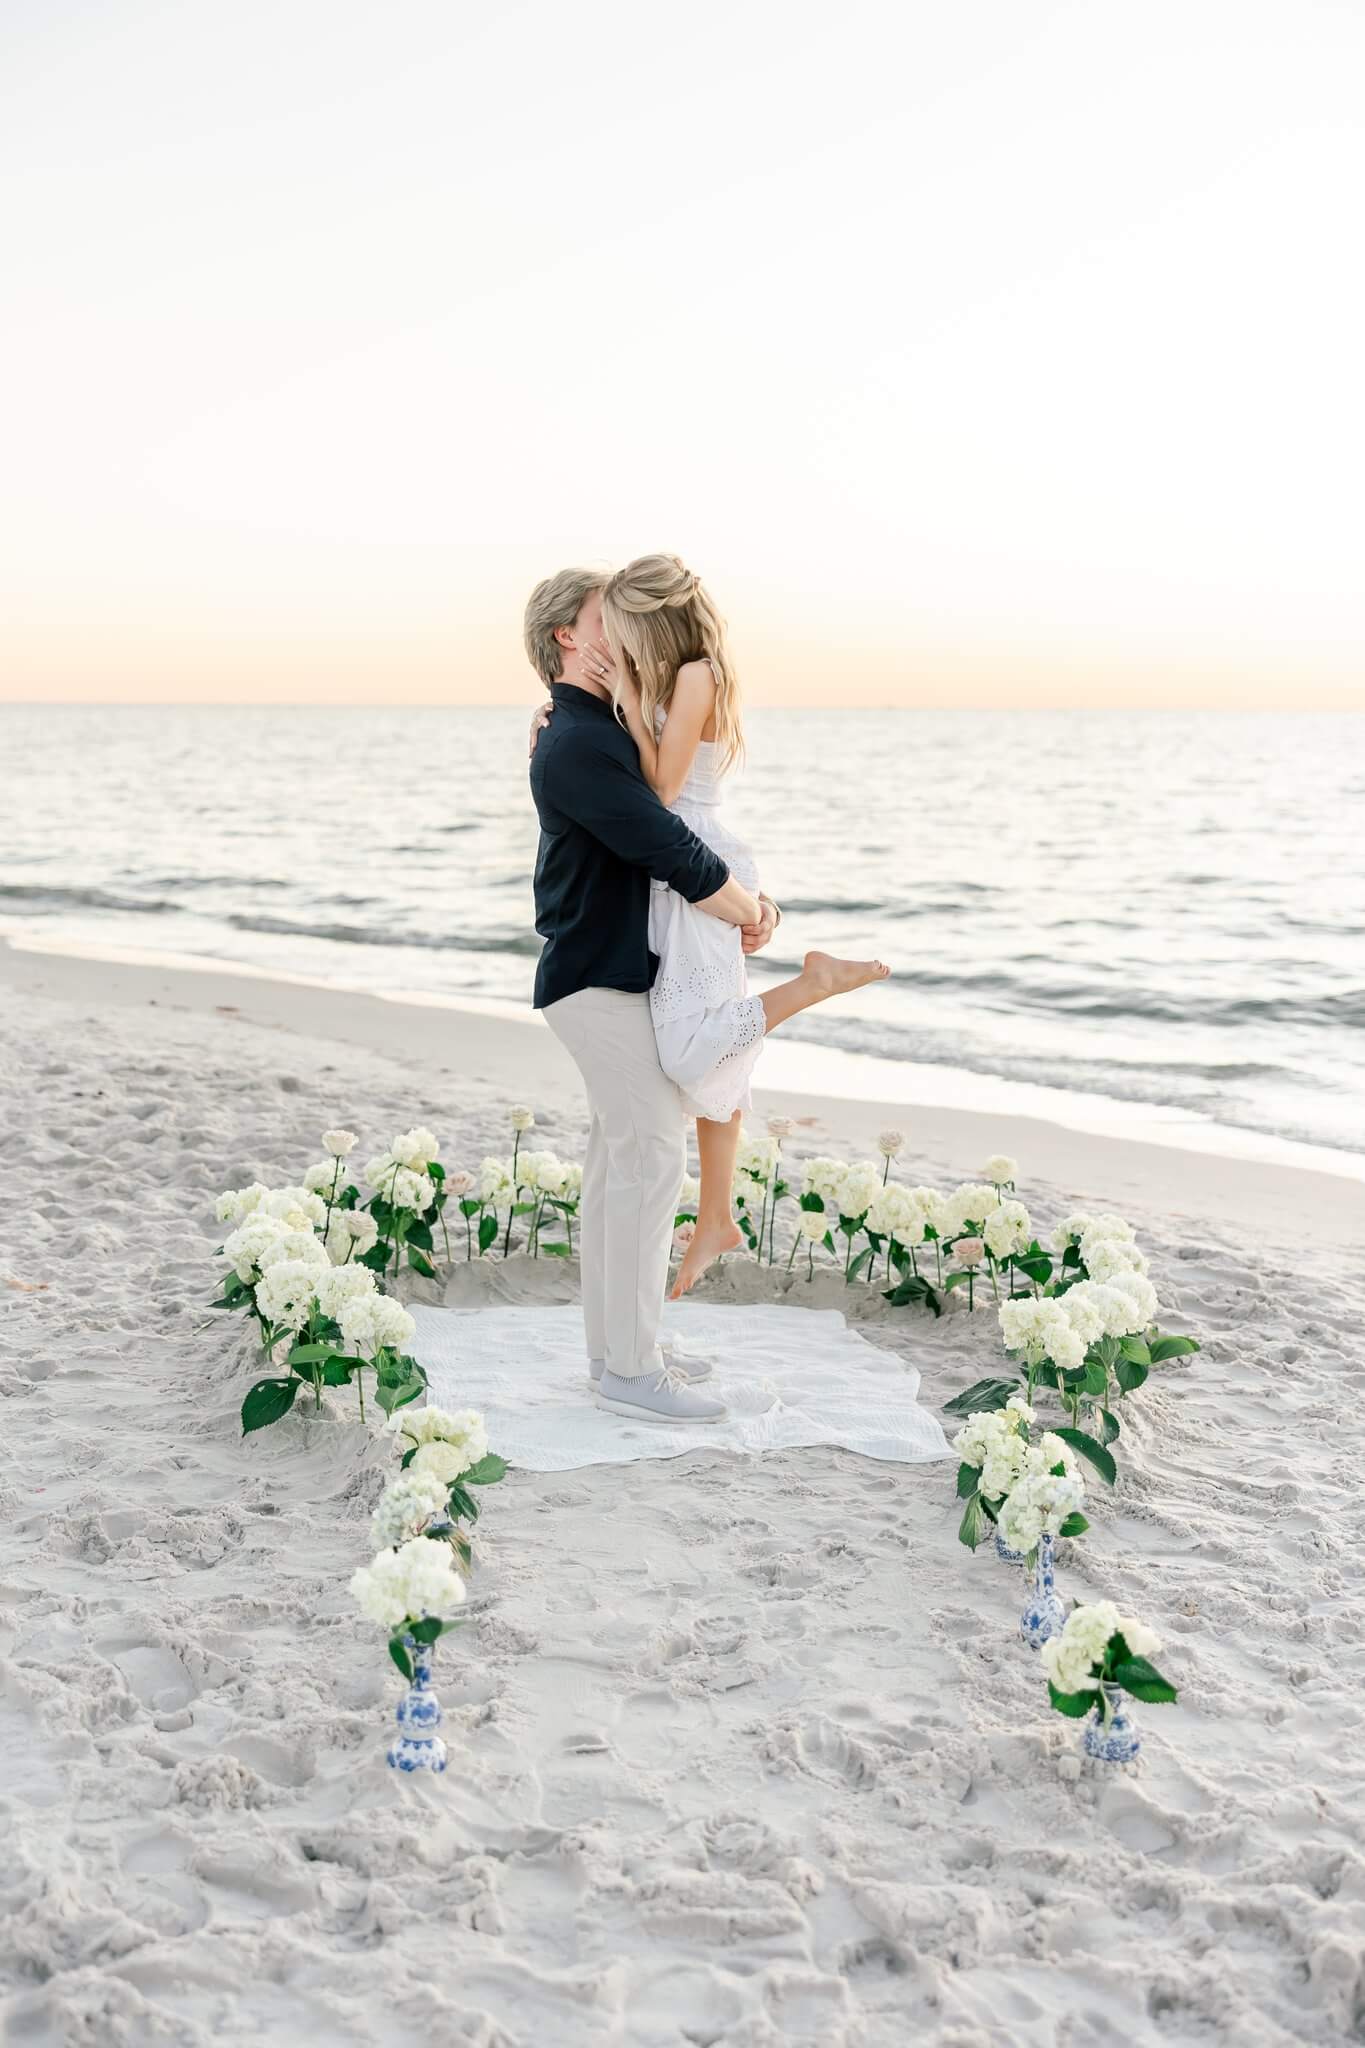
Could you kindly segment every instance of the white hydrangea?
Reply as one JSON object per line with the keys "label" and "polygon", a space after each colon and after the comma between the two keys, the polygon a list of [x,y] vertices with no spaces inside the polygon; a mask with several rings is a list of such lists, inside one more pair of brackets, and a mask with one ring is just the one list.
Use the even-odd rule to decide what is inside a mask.
{"label": "white hydrangea", "polygon": [[1087,1213],[1078,1212],[1061,1221],[1053,1231],[1051,1242],[1054,1250],[1059,1256],[1064,1253],[1073,1242],[1078,1243],[1084,1231],[1091,1227],[1092,1220]]}
{"label": "white hydrangea", "polygon": [[262,1276],[256,1287],[256,1304],[268,1322],[298,1331],[310,1317],[320,1276],[318,1267],[308,1260],[288,1259],[271,1266]]}
{"label": "white hydrangea", "polygon": [[393,1172],[397,1163],[388,1152],[375,1155],[365,1162],[363,1168],[363,1178],[372,1187],[382,1189]]}
{"label": "white hydrangea", "polygon": [[873,1232],[893,1236],[903,1244],[918,1243],[923,1235],[924,1210],[917,1193],[900,1183],[890,1181],[878,1189],[866,1214],[866,1227]]}
{"label": "white hydrangea", "polygon": [[1149,1262],[1136,1245],[1116,1237],[1095,1237],[1087,1231],[1080,1240],[1081,1257],[1091,1280],[1104,1283],[1123,1272],[1136,1272],[1145,1276]]}
{"label": "white hydrangea", "polygon": [[448,1511],[447,1488],[432,1474],[416,1473],[410,1469],[396,1476],[386,1488],[371,1517],[372,1537],[379,1548],[398,1545],[418,1534],[429,1520]]}
{"label": "white hydrangea", "polygon": [[336,1158],[344,1158],[352,1151],[358,1141],[357,1134],[343,1128],[339,1128],[322,1133],[322,1142],[326,1150]]}
{"label": "white hydrangea", "polygon": [[762,1180],[770,1179],[778,1166],[779,1146],[769,1134],[756,1134],[742,1128],[737,1157],[737,1172]]}
{"label": "white hydrangea", "polygon": [[567,1162],[562,1165],[565,1178],[562,1199],[575,1200],[581,1193],[583,1177],[583,1166],[576,1162]]}
{"label": "white hydrangea", "polygon": [[1087,1219],[1082,1235],[1093,1239],[1110,1238],[1131,1242],[1135,1240],[1135,1233],[1131,1224],[1115,1213],[1107,1212]]}
{"label": "white hydrangea", "polygon": [[804,1209],[799,1212],[798,1221],[798,1230],[802,1240],[813,1243],[821,1242],[830,1228],[830,1216],[824,1211],[808,1210]]}
{"label": "white hydrangea", "polygon": [[680,1209],[695,1209],[699,1199],[700,1183],[696,1177],[685,1174],[677,1203]]}
{"label": "white hydrangea", "polygon": [[513,1203],[515,1196],[510,1161],[490,1155],[484,1158],[480,1165],[478,1186],[481,1199],[494,1208],[506,1208]]}
{"label": "white hydrangea", "polygon": [[416,1127],[395,1137],[390,1145],[390,1153],[394,1161],[403,1167],[415,1171],[423,1170],[439,1155],[439,1142],[434,1133],[425,1127]]}
{"label": "white hydrangea", "polygon": [[882,1190],[882,1176],[876,1166],[869,1163],[857,1163],[848,1168],[839,1187],[839,1214],[853,1220],[863,1216]]}
{"label": "white hydrangea", "polygon": [[994,1258],[999,1261],[1025,1250],[1031,1239],[1031,1223],[1028,1210],[1023,1203],[1013,1199],[1008,1199],[995,1208],[985,1221],[983,1232],[984,1242]]}
{"label": "white hydrangea", "polygon": [[1084,1483],[1076,1471],[1057,1475],[1048,1470],[1029,1469],[1025,1472],[1004,1500],[999,1513],[999,1529],[1008,1548],[1030,1553],[1035,1550],[1044,1532],[1056,1536],[1069,1515],[1082,1509],[1085,1494]]}
{"label": "white hydrangea", "polygon": [[261,1198],[257,1206],[257,1213],[273,1215],[286,1222],[291,1228],[322,1227],[326,1221],[327,1207],[323,1199],[314,1192],[299,1186],[290,1186],[267,1191]]}
{"label": "white hydrangea", "polygon": [[370,1565],[358,1569],[351,1578],[350,1589],[366,1618],[394,1632],[406,1622],[427,1618],[450,1619],[466,1600],[465,1586],[448,1544],[418,1536],[397,1548],[380,1550]]}
{"label": "white hydrangea", "polygon": [[371,1307],[371,1319],[376,1348],[382,1347],[402,1352],[413,1339],[416,1329],[415,1319],[400,1302],[382,1294],[374,1297]]}
{"label": "white hydrangea", "polygon": [[279,1235],[261,1254],[258,1263],[263,1273],[284,1260],[295,1260],[321,1271],[328,1271],[330,1263],[324,1244],[311,1229],[294,1229],[284,1226]]}
{"label": "white hydrangea", "polygon": [[1019,1170],[1018,1161],[1007,1155],[992,1155],[984,1163],[981,1169],[982,1179],[995,1185],[1013,1184],[1018,1178]]}
{"label": "white hydrangea", "polygon": [[271,1248],[283,1237],[290,1234],[288,1225],[277,1217],[248,1214],[246,1220],[226,1238],[223,1248],[224,1256],[230,1261],[238,1277],[247,1284],[254,1281],[260,1268],[260,1260],[268,1258]]}
{"label": "white hydrangea", "polygon": [[1159,1305],[1155,1289],[1145,1276],[1137,1272],[1117,1273],[1105,1284],[1110,1291],[1125,1296],[1131,1305],[1130,1319],[1125,1330],[1115,1329],[1114,1334],[1137,1334],[1146,1330],[1156,1318]]}
{"label": "white hydrangea", "polygon": [[1064,1370],[1076,1370],[1084,1363],[1085,1347],[1065,1311],[1066,1295],[1059,1298],[1028,1296],[1000,1303],[998,1316],[1005,1349],[1023,1357],[1027,1364],[1035,1366],[1047,1360]]}
{"label": "white hydrangea", "polygon": [[478,1463],[487,1455],[489,1446],[485,1419],[480,1410],[449,1411],[433,1404],[420,1408],[407,1407],[395,1412],[388,1425],[390,1431],[421,1447],[439,1441],[455,1447],[465,1453],[465,1462],[461,1470]]}
{"label": "white hydrangea", "polygon": [[942,1239],[951,1239],[963,1234],[968,1223],[982,1224],[1000,1205],[1000,1197],[996,1187],[983,1183],[963,1183],[942,1199],[941,1222],[936,1226]]}
{"label": "white hydrangea", "polygon": [[256,1211],[261,1200],[269,1191],[264,1184],[257,1182],[241,1189],[224,1191],[216,1198],[215,1213],[217,1219],[235,1226],[243,1223],[247,1217]]}
{"label": "white hydrangea", "polygon": [[335,1157],[328,1157],[308,1166],[301,1177],[301,1183],[306,1189],[321,1194],[325,1199],[332,1193],[334,1186],[338,1190],[345,1185],[345,1173],[339,1170],[339,1160]]}
{"label": "white hydrangea", "polygon": [[1058,1691],[1073,1694],[1098,1688],[1098,1673],[1112,1637],[1120,1635],[1132,1656],[1150,1657],[1162,1648],[1161,1638],[1137,1618],[1121,1614],[1112,1602],[1103,1601],[1075,1607],[1062,1630],[1042,1647],[1041,1660],[1044,1671]]}
{"label": "white hydrangea", "polygon": [[354,1300],[371,1298],[377,1291],[376,1277],[372,1269],[360,1265],[334,1265],[318,1278],[316,1296],[319,1307],[324,1315],[339,1319],[343,1307]]}
{"label": "white hydrangea", "polygon": [[840,1190],[849,1170],[847,1163],[833,1158],[821,1156],[805,1161],[803,1168],[803,1192],[817,1194],[824,1203],[827,1210],[838,1214],[840,1206]]}
{"label": "white hydrangea", "polygon": [[393,1171],[388,1182],[384,1185],[383,1192],[394,1207],[423,1214],[431,1204],[435,1195],[435,1185],[427,1175],[400,1166]]}
{"label": "white hydrangea", "polygon": [[441,1440],[424,1443],[416,1452],[408,1469],[415,1472],[428,1474],[447,1486],[460,1478],[470,1465],[477,1462],[463,1446]]}
{"label": "white hydrangea", "polygon": [[520,1133],[534,1127],[536,1119],[532,1109],[525,1105],[512,1105],[510,1112],[510,1123],[514,1132]]}

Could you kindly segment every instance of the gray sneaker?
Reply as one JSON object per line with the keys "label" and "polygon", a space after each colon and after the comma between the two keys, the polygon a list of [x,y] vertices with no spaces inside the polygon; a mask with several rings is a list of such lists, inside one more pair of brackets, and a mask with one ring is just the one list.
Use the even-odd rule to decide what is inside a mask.
{"label": "gray sneaker", "polygon": [[693,1390],[685,1371],[667,1362],[660,1371],[627,1378],[604,1370],[596,1391],[596,1403],[601,1409],[633,1419],[672,1424],[709,1424],[725,1420],[729,1411],[723,1402]]}
{"label": "gray sneaker", "polygon": [[[713,1366],[710,1360],[693,1353],[672,1338],[662,1336],[659,1340],[659,1349],[663,1355],[664,1362],[683,1374],[692,1385],[700,1384],[713,1377]],[[604,1370],[604,1360],[590,1360],[589,1365],[589,1386],[594,1392],[600,1384]]]}

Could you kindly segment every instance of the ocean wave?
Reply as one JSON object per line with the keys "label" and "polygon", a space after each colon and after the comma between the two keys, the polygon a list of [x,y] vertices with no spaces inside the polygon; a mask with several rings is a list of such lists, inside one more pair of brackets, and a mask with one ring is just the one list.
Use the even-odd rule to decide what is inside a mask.
{"label": "ocean wave", "polygon": [[59,885],[0,884],[0,900],[29,906],[35,910],[94,909],[152,914],[174,912],[181,907],[168,899],[131,896],[100,888],[66,887]]}
{"label": "ocean wave", "polygon": [[519,930],[475,934],[414,932],[334,922],[316,922],[275,917],[265,913],[230,913],[225,922],[234,929],[265,934],[320,939],[363,946],[537,957],[542,943],[532,930]]}

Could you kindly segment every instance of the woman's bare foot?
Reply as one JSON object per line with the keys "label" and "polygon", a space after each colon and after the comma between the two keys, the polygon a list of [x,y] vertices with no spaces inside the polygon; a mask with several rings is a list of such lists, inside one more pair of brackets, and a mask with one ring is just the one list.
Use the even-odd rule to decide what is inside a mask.
{"label": "woman's bare foot", "polygon": [[712,1225],[699,1222],[686,1252],[675,1284],[668,1298],[675,1301],[689,1292],[713,1262],[725,1252],[736,1249],[743,1241],[739,1228],[731,1221]]}
{"label": "woman's bare foot", "polygon": [[818,985],[822,997],[846,993],[888,976],[890,968],[879,960],[857,961],[839,959],[819,951],[811,951],[804,956],[803,975]]}

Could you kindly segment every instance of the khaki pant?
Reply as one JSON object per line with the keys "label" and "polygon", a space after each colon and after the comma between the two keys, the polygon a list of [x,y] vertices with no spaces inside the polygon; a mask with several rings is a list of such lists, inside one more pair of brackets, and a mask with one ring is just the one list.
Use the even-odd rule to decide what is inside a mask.
{"label": "khaki pant", "polygon": [[627,1379],[658,1370],[663,1360],[656,1341],[668,1275],[671,1238],[686,1161],[686,1120],[679,1093],[660,1068],[647,995],[591,987],[546,1006],[541,1014],[579,1067],[586,1089],[591,1119],[582,1186],[580,1240],[584,1326],[589,1359],[603,1359],[607,1370]]}

